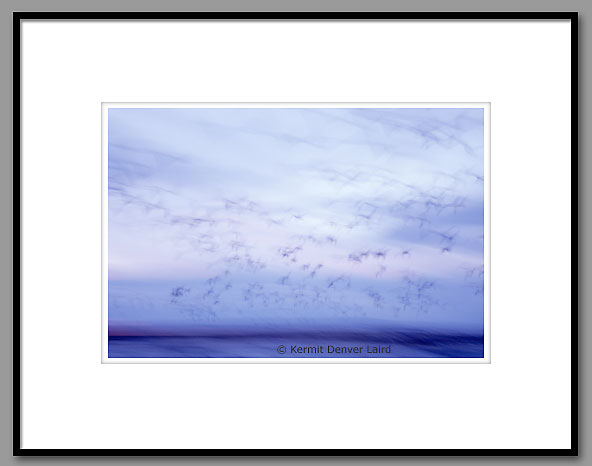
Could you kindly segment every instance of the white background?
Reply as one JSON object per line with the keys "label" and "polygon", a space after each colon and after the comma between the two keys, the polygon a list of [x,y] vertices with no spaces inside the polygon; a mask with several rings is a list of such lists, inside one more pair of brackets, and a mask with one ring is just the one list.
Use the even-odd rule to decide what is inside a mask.
{"label": "white background", "polygon": [[[81,22],[75,23],[24,21],[22,29],[22,338],[22,448],[570,448],[570,22],[381,22],[367,23]],[[101,102],[491,102],[491,364],[341,364],[320,365],[246,364],[101,364]]]}

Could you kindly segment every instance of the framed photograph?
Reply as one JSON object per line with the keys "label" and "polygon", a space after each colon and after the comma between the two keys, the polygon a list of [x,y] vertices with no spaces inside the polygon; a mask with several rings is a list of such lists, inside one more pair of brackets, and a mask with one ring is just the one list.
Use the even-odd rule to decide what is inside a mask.
{"label": "framed photograph", "polygon": [[15,356],[14,455],[577,455],[577,176],[577,13],[14,13],[14,73],[15,241],[21,256],[15,262],[14,352]]}
{"label": "framed photograph", "polygon": [[164,104],[107,104],[103,105],[103,362],[489,362],[489,268],[486,260],[489,256],[489,177],[489,104]]}

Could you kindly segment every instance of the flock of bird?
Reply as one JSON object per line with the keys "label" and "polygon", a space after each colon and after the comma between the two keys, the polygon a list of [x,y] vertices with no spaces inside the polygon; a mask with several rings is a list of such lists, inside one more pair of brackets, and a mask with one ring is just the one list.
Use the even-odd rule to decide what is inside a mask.
{"label": "flock of bird", "polygon": [[[435,280],[413,272],[413,248],[395,246],[357,249],[345,253],[338,247],[342,238],[335,233],[296,233],[288,236],[293,242],[273,247],[241,233],[241,216],[257,220],[273,233],[274,228],[289,228],[306,219],[306,213],[292,213],[289,209],[281,216],[271,217],[259,203],[244,199],[224,199],[218,214],[201,217],[175,215],[168,218],[170,225],[179,229],[179,238],[187,242],[189,248],[198,252],[204,264],[218,272],[200,280],[194,280],[192,285],[175,286],[170,292],[170,303],[197,320],[213,320],[230,308],[239,313],[248,315],[251,310],[285,312],[300,310],[312,313],[319,309],[343,316],[366,316],[372,308],[395,315],[408,312],[425,313],[433,306],[438,305]],[[460,233],[454,226],[443,229],[432,228],[434,218],[449,209],[454,213],[463,207],[463,199],[455,198],[448,202],[427,195],[422,204],[416,199],[398,202],[387,208],[365,201],[347,223],[337,226],[344,236],[357,229],[367,230],[381,213],[398,215],[405,224],[411,224],[418,233],[431,239],[433,247],[439,251],[441,261],[454,250]],[[476,294],[483,294],[483,266],[467,268],[465,275],[465,285]],[[375,280],[359,277],[355,269],[360,266],[369,266]],[[390,269],[403,271],[397,279],[383,279]],[[330,268],[324,263],[323,257],[329,258],[333,264]],[[341,270],[335,271],[335,262],[339,263]],[[312,256],[305,253],[312,248]],[[223,225],[237,228],[219,228]]]}
{"label": "flock of bird", "polygon": [[[214,320],[228,312],[246,315],[259,312],[311,314],[318,310],[340,316],[364,316],[376,313],[395,315],[410,313],[423,314],[439,304],[438,281],[423,269],[416,268],[414,260],[429,249],[433,261],[446,262],[467,241],[482,245],[483,236],[466,232],[457,217],[475,204],[457,186],[474,185],[483,192],[483,173],[465,169],[450,173],[436,172],[432,174],[433,183],[417,183],[399,178],[396,172],[378,164],[360,165],[354,169],[331,166],[308,167],[303,175],[313,185],[318,182],[331,187],[333,194],[322,197],[307,209],[297,202],[291,207],[279,207],[270,199],[253,198],[246,195],[196,202],[197,209],[175,209],[176,192],[119,176],[116,160],[109,167],[114,174],[109,183],[110,216],[125,215],[129,208],[140,214],[148,227],[166,228],[174,239],[178,259],[192,260],[202,276],[177,285],[171,289],[168,299],[172,308],[188,313],[195,320]],[[473,294],[483,294],[483,265],[467,264],[464,268],[463,285]],[[429,139],[434,133],[426,130],[423,136]],[[130,168],[141,172],[142,166]]]}

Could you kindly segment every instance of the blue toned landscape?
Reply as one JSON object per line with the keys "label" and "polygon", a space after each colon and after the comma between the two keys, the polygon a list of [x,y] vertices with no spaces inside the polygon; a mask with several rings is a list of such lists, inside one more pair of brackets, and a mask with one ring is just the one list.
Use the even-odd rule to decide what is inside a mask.
{"label": "blue toned landscape", "polygon": [[[242,332],[196,336],[109,336],[109,358],[135,358],[139,357],[158,358],[354,358],[483,358],[483,340],[482,335],[434,333],[423,331],[394,331],[390,334],[382,331],[375,335],[358,332],[325,332],[316,330],[287,333],[275,332]],[[283,354],[279,352],[281,347],[285,348]],[[319,346],[318,341],[326,342]],[[382,347],[385,351],[379,352]]]}
{"label": "blue toned landscape", "polygon": [[484,353],[484,121],[482,108],[110,108],[108,112],[108,274],[109,358],[482,358]]}

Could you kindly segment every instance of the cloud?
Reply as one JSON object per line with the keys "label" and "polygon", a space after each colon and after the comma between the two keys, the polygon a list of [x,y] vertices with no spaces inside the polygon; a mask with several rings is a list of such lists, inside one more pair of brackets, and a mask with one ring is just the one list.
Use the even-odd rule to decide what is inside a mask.
{"label": "cloud", "polygon": [[[283,314],[320,315],[362,314],[390,318],[402,313],[431,311],[427,318],[457,318],[482,323],[483,309],[478,276],[467,277],[467,271],[483,265],[483,111],[479,109],[440,108],[426,109],[307,109],[303,108],[185,109],[109,109],[109,280],[159,281],[164,291],[170,280],[192,282],[191,289],[204,289],[191,295],[189,306],[207,310],[203,315],[228,318],[240,311],[252,316],[275,315],[273,309],[284,308]],[[214,277],[224,277],[226,289],[205,284]],[[169,311],[168,295],[161,306],[168,318],[181,318]]]}

